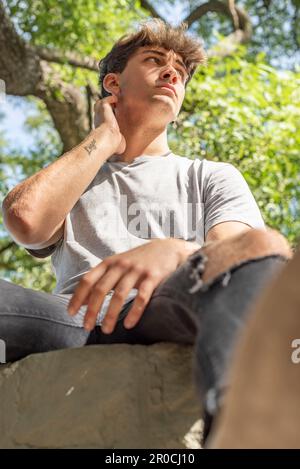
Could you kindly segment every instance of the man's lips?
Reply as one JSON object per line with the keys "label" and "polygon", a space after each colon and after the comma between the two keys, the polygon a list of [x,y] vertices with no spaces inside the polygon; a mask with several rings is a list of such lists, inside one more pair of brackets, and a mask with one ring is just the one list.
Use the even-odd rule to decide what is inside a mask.
{"label": "man's lips", "polygon": [[161,88],[168,90],[175,96],[177,96],[176,93],[175,89],[173,87],[165,85],[160,86],[158,87]]}

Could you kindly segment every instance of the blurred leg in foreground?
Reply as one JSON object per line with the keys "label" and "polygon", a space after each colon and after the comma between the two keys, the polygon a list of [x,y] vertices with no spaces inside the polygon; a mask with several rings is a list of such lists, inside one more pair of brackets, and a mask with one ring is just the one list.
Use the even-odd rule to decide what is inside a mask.
{"label": "blurred leg in foreground", "polygon": [[224,397],[221,410],[214,422],[207,444],[207,448],[300,448],[300,289],[299,285],[300,271],[300,250],[275,278],[253,306],[249,314],[249,320],[240,337],[234,355],[234,361],[229,374],[230,387]]}

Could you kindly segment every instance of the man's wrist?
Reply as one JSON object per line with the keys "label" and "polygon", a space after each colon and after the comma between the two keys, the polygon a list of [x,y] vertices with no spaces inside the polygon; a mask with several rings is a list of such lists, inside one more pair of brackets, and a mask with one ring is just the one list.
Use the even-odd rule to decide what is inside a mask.
{"label": "man's wrist", "polygon": [[111,155],[114,153],[116,145],[115,141],[117,137],[116,132],[114,129],[106,125],[102,124],[102,125],[91,130],[90,134],[89,135],[95,139],[97,143],[100,143],[102,148],[104,148]]}
{"label": "man's wrist", "polygon": [[178,266],[185,262],[187,258],[202,247],[201,245],[195,242],[187,241],[182,239],[172,238],[167,238],[171,245],[173,250],[174,248],[177,253],[178,257]]}

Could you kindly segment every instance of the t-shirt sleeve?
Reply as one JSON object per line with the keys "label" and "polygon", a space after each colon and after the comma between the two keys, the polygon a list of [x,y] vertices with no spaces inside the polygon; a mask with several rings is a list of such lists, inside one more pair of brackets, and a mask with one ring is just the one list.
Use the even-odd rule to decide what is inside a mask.
{"label": "t-shirt sleeve", "polygon": [[51,245],[40,249],[31,249],[25,248],[25,249],[28,253],[34,257],[40,258],[44,258],[48,257],[53,254],[56,249],[61,243],[63,239],[63,236],[61,239],[54,244]]}
{"label": "t-shirt sleeve", "polygon": [[246,181],[240,172],[231,164],[210,162],[210,168],[207,172],[204,179],[204,191],[203,195],[204,205],[205,229],[205,238],[210,229],[215,225],[219,223],[228,221],[241,222],[246,224],[253,228],[265,229],[265,225],[261,214],[257,204]]}

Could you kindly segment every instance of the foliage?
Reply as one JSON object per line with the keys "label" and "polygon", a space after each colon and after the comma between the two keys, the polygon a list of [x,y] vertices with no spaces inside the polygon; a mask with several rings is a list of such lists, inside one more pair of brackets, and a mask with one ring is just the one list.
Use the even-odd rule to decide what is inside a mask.
{"label": "foliage", "polygon": [[252,63],[245,60],[246,49],[241,48],[239,54],[234,57],[212,61],[206,69],[199,70],[190,83],[187,92],[184,109],[180,115],[179,126],[172,138],[173,147],[178,153],[193,158],[198,157],[229,162],[238,167],[248,182],[263,213],[267,224],[282,231],[294,244],[300,233],[300,197],[299,174],[300,126],[300,73],[288,71],[279,72],[265,63],[263,54],[259,54]]}
{"label": "foliage", "polygon": [[11,16],[19,29],[32,44],[56,48],[62,51],[73,51],[97,59],[102,52],[106,53],[115,39],[123,34],[131,26],[133,22],[145,16],[135,0],[76,0],[33,0],[6,0]]}

